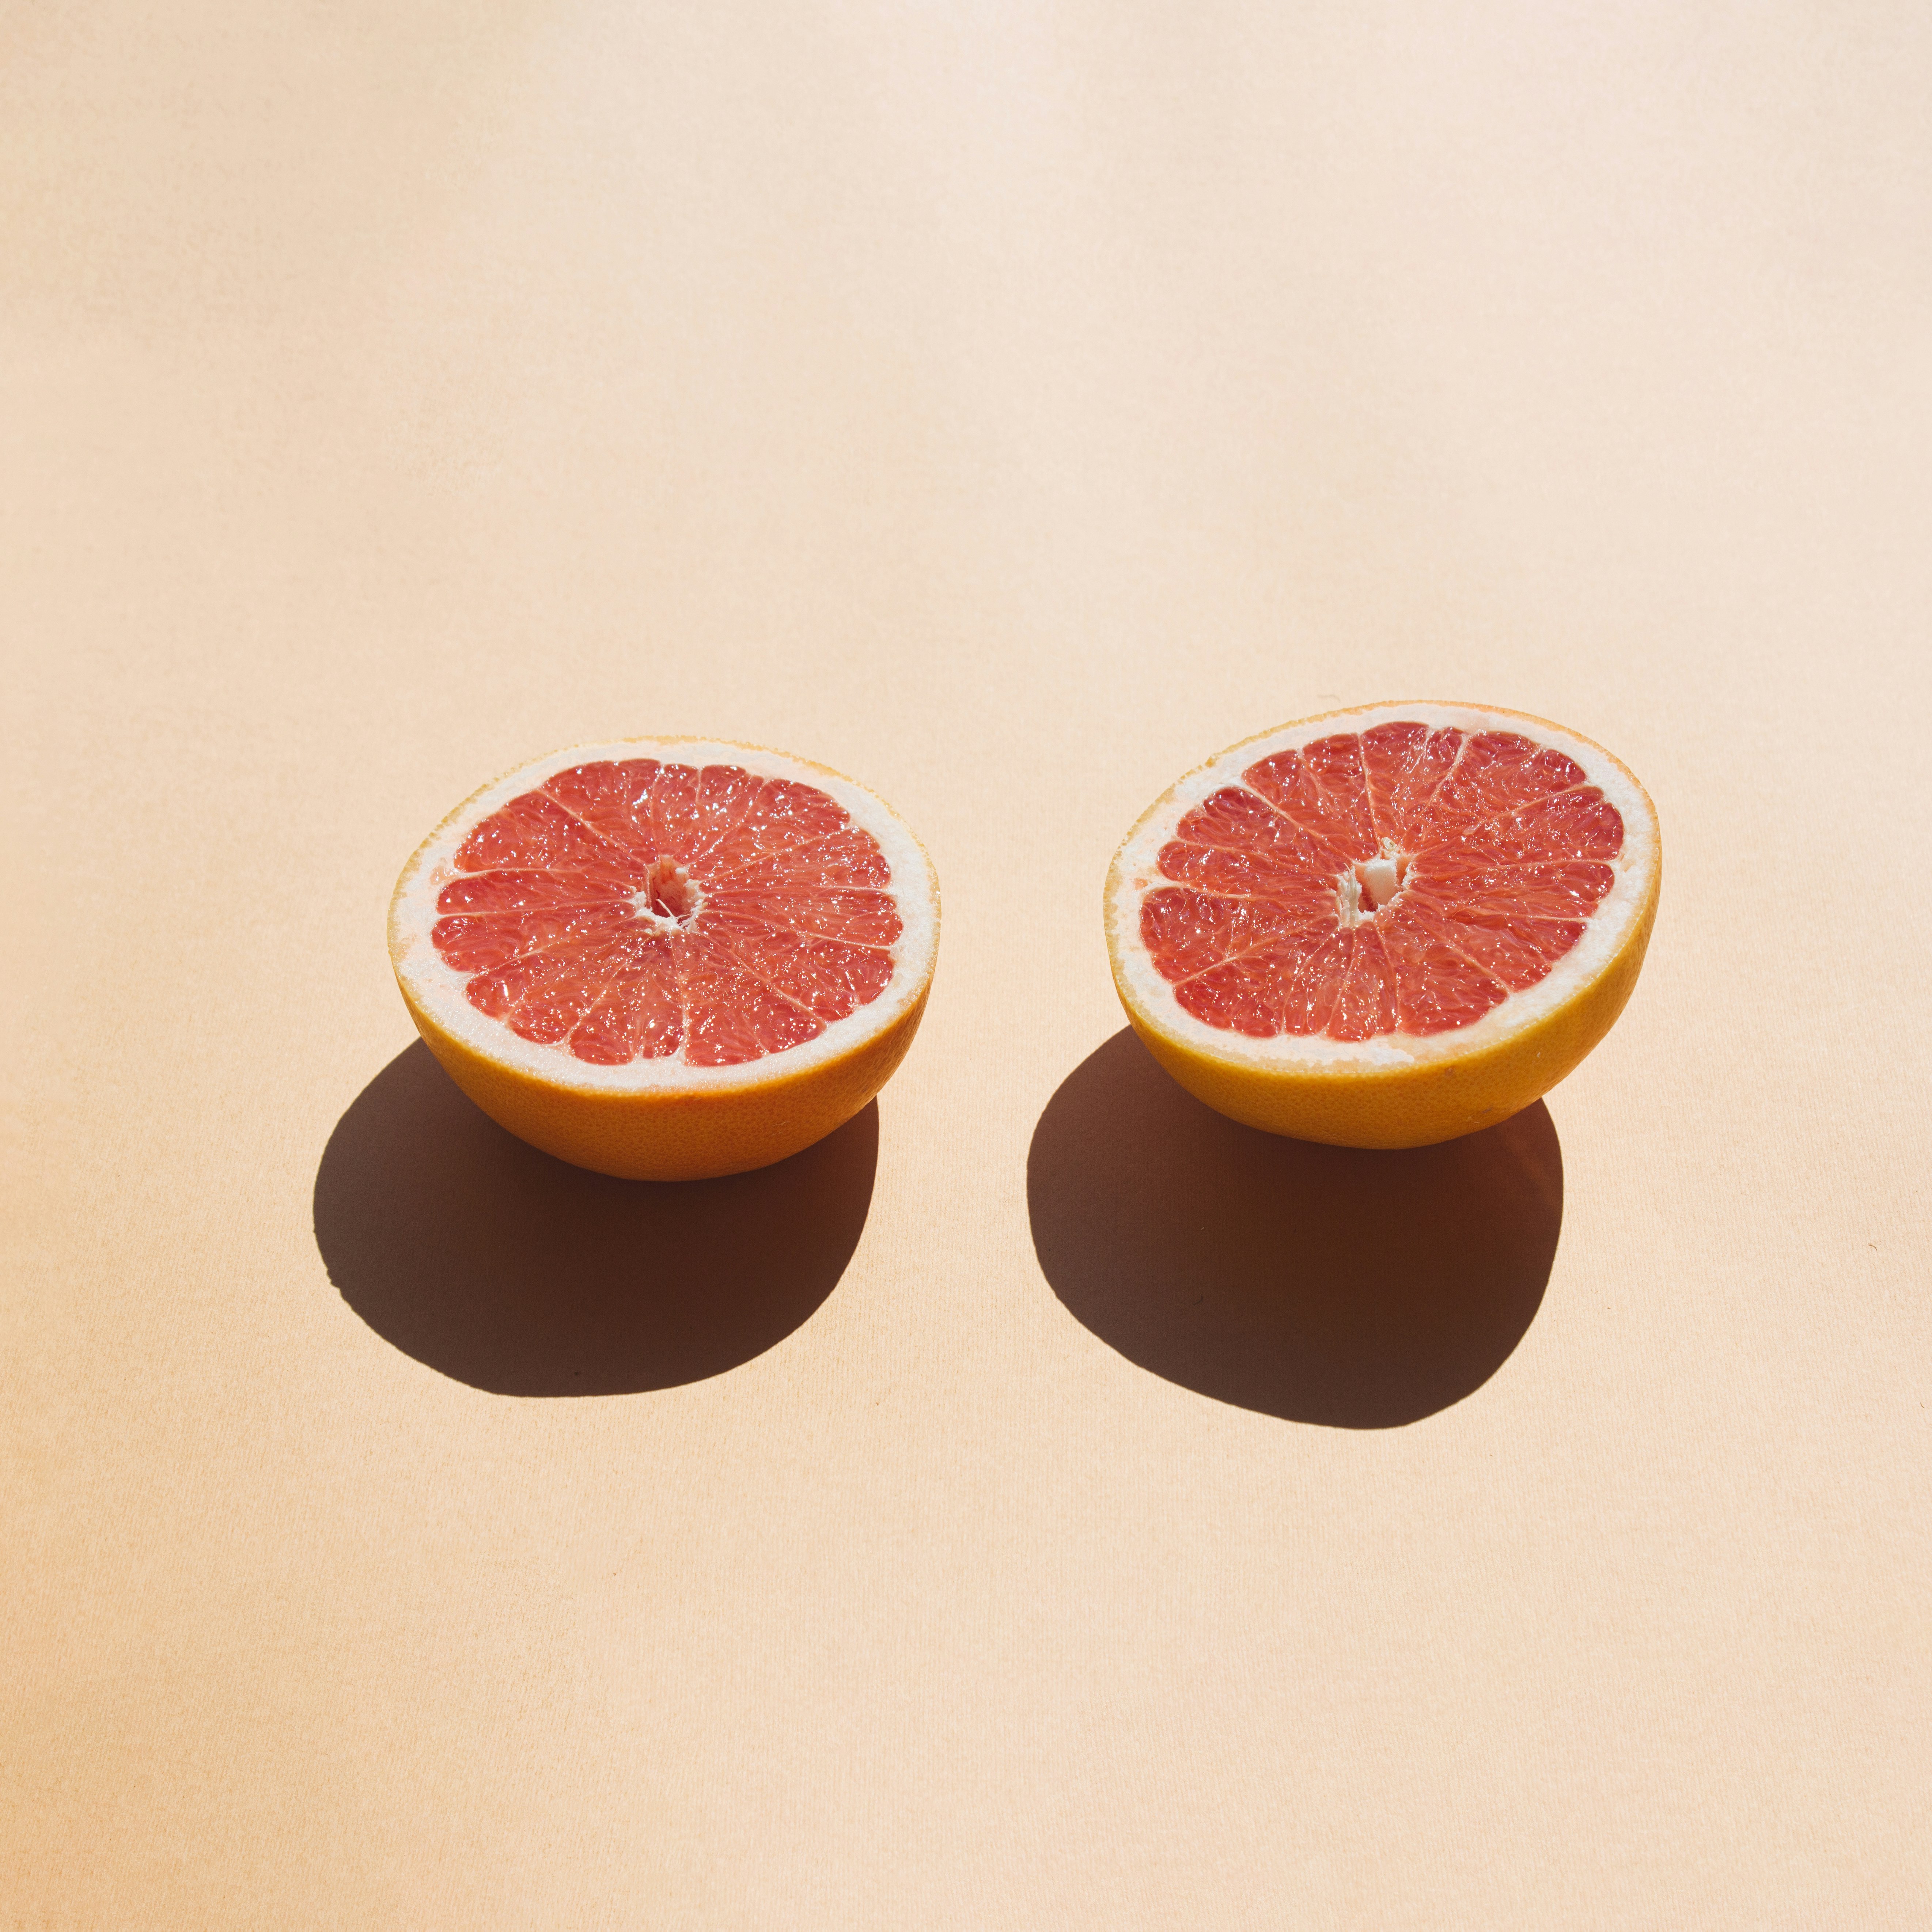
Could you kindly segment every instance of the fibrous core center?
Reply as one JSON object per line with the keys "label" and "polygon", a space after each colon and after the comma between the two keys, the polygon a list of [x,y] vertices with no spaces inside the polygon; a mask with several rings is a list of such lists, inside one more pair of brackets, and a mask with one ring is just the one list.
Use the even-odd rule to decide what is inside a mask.
{"label": "fibrous core center", "polygon": [[643,886],[632,896],[632,906],[638,917],[668,930],[687,926],[698,909],[702,895],[686,866],[667,856],[659,856],[651,862]]}
{"label": "fibrous core center", "polygon": [[1402,890],[1411,860],[1398,850],[1392,840],[1384,838],[1376,856],[1355,863],[1338,880],[1337,896],[1344,926],[1352,926],[1388,905]]}

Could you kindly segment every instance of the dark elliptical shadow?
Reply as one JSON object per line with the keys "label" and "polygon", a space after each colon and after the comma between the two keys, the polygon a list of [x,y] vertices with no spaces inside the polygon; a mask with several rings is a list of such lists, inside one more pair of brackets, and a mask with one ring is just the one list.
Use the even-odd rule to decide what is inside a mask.
{"label": "dark elliptical shadow", "polygon": [[1162,1071],[1130,1030],[1122,1030],[1090,1056],[1063,1082],[1040,1120],[1029,1152],[1028,1196],[1034,1246],[1048,1284],[1078,1320],[1132,1362],[1166,1379],[1222,1401],[1294,1421],[1362,1429],[1402,1426],[1444,1409],[1478,1389],[1507,1359],[1538,1311],[1558,1244],[1562,1197],[1562,1155],[1552,1120],[1540,1102],[1498,1126],[1436,1147],[1387,1153],[1292,1142],[1232,1123],[1191,1097]]}
{"label": "dark elliptical shadow", "polygon": [[399,1350],[451,1378],[492,1393],[529,1396],[624,1394],[686,1384],[726,1372],[759,1355],[802,1324],[830,1295],[854,1252],[869,1207],[878,1145],[876,1102],[819,1144],[778,1165],[746,1174],[680,1184],[622,1181],[581,1170],[537,1151],[498,1127],[464,1096],[420,1042],[389,1063],[342,1116],[324,1151],[313,1195],[316,1238],[331,1279],[356,1314]]}

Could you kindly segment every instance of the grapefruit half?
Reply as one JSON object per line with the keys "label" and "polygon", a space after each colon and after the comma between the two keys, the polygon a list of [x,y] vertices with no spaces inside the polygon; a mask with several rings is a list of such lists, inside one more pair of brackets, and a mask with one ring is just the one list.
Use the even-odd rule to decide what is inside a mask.
{"label": "grapefruit half", "polygon": [[931,862],[906,824],[874,793],[826,768],[767,748],[671,737],[580,746],[530,762],[483,788],[443,820],[404,868],[392,902],[388,944],[402,995],[423,1039],[464,1094],[511,1132],[567,1162],[620,1177],[670,1181],[743,1172],[795,1154],[852,1118],[877,1092],[902,1059],[922,1016],[937,956],[939,896]]}
{"label": "grapefruit half", "polygon": [[1549,722],[1496,708],[1411,702],[1341,711],[1278,728],[1224,751],[1172,786],[1132,830],[1113,861],[1106,888],[1106,928],[1113,976],[1132,1024],[1160,1064],[1190,1092],[1238,1121],[1296,1138],[1368,1148],[1428,1145],[1495,1124],[1528,1105],[1570,1071],[1610,1028],[1634,986],[1654,920],[1661,874],[1659,827],[1650,800],[1630,771],[1598,745]]}

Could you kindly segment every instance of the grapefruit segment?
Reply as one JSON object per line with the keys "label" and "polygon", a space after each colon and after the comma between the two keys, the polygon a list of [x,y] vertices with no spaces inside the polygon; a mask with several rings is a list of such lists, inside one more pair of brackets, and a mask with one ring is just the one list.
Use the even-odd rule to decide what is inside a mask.
{"label": "grapefruit segment", "polygon": [[1417,1145],[1475,1130],[1518,1111],[1568,1071],[1611,1024],[1634,983],[1653,920],[1660,870],[1655,814],[1640,784],[1602,748],[1547,722],[1492,710],[1430,704],[1370,707],[1282,727],[1221,754],[1178,784],[1144,816],[1116,856],[1107,891],[1108,944],[1117,986],[1136,1029],[1184,1084],[1238,1119],[1304,1137],[1364,1145]]}
{"label": "grapefruit segment", "polygon": [[510,1130],[568,1160],[635,1178],[679,1178],[736,1171],[795,1152],[858,1111],[897,1064],[918,1023],[937,950],[937,892],[928,861],[905,826],[876,796],[824,768],[754,747],[649,740],[559,753],[510,773],[454,812],[406,868],[392,907],[391,947],[400,985],[422,1036],[467,1093]]}

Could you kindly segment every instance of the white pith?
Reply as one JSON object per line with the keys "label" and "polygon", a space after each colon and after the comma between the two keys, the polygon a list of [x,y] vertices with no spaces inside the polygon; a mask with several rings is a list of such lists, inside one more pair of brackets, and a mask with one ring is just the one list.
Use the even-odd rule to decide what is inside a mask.
{"label": "white pith", "polygon": [[[1125,997],[1138,1015],[1191,1051],[1260,1070],[1397,1068],[1480,1052],[1557,1010],[1589,983],[1618,952],[1644,913],[1659,861],[1658,828],[1648,799],[1630,772],[1600,748],[1543,720],[1442,702],[1382,704],[1295,722],[1230,747],[1185,776],[1134,826],[1114,859],[1106,891],[1108,932]],[[1140,937],[1140,907],[1144,890],[1162,882],[1156,858],[1187,812],[1264,758],[1335,734],[1357,734],[1391,722],[1415,722],[1436,729],[1513,732],[1570,756],[1623,818],[1624,849],[1610,864],[1616,878],[1575,946],[1536,985],[1512,994],[1472,1024],[1430,1036],[1396,1031],[1358,1042],[1287,1034],[1262,1040],[1210,1026],[1184,1010],[1148,955]],[[1359,886],[1346,874],[1338,882],[1338,908],[1348,924],[1359,920]]]}
{"label": "white pith", "polygon": [[[664,737],[574,746],[526,764],[484,788],[450,815],[412,858],[399,880],[391,909],[388,942],[396,973],[412,998],[442,1028],[486,1058],[554,1084],[592,1092],[704,1091],[754,1086],[841,1058],[885,1030],[921,997],[932,976],[938,941],[938,892],[929,860],[909,829],[875,794],[828,769],[772,751],[724,742]],[[738,1065],[691,1066],[682,1054],[607,1066],[578,1060],[566,1046],[528,1042],[470,1004],[464,991],[472,976],[444,963],[431,940],[438,894],[457,874],[452,857],[478,821],[558,772],[586,763],[655,758],[667,764],[735,765],[758,777],[788,779],[814,787],[831,797],[880,844],[892,874],[889,886],[903,929],[890,951],[892,976],[880,996],[802,1044]],[[648,914],[650,922],[668,931],[676,923]]]}

